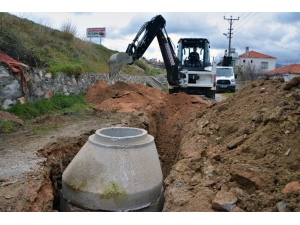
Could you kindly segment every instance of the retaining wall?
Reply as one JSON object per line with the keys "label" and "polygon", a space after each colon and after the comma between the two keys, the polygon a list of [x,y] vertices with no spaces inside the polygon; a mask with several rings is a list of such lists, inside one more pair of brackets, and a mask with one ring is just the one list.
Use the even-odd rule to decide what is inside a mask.
{"label": "retaining wall", "polygon": [[118,80],[130,83],[141,83],[146,85],[146,83],[151,82],[152,77],[146,76],[120,75],[114,79],[109,79],[108,74],[83,74],[79,76],[70,76],[60,73],[55,76],[42,70],[30,68],[26,73],[25,71],[28,89],[23,90],[21,78],[21,73],[13,73],[7,68],[0,66],[0,105],[5,109],[9,108],[17,103],[26,101],[32,103],[43,98],[50,98],[54,94],[62,94],[66,95],[84,93],[87,91],[88,87],[94,85],[96,80],[100,79],[111,84]]}

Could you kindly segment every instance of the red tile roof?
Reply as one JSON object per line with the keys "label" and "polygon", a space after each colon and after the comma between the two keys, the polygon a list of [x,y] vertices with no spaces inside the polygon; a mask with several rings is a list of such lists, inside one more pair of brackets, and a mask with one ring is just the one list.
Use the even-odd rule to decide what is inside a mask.
{"label": "red tile roof", "polygon": [[300,64],[291,64],[286,66],[285,66],[269,71],[265,73],[269,75],[284,74],[288,73],[293,74],[300,74]]}
{"label": "red tile roof", "polygon": [[238,57],[241,58],[265,58],[276,59],[276,57],[271,56],[264,54],[251,50],[250,52],[249,50],[249,57],[246,57],[246,53],[244,53]]}

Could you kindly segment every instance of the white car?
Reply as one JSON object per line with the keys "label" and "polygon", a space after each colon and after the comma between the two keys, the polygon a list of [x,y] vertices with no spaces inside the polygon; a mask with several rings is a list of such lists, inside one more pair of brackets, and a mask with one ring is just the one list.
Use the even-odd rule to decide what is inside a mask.
{"label": "white car", "polygon": [[228,91],[235,92],[236,87],[234,71],[233,72],[233,67],[218,66],[216,69],[216,90],[217,92],[222,91]]}

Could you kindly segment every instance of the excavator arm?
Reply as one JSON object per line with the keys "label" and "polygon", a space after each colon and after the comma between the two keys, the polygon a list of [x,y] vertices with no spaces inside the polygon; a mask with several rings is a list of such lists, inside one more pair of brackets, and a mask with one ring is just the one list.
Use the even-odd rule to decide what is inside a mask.
{"label": "excavator arm", "polygon": [[[157,38],[166,68],[167,72],[167,79],[170,84],[179,85],[178,68],[179,61],[176,56],[169,37],[168,37],[165,29],[166,21],[160,14],[156,16],[147,22],[141,27],[133,41],[128,46],[125,52],[117,53],[111,56],[109,64],[110,68],[109,76],[115,76],[120,71],[123,66],[127,64],[131,65],[136,60],[143,56],[143,55],[150,45],[155,37]],[[166,33],[164,35],[163,29]],[[140,39],[140,37],[143,33],[143,35]]]}

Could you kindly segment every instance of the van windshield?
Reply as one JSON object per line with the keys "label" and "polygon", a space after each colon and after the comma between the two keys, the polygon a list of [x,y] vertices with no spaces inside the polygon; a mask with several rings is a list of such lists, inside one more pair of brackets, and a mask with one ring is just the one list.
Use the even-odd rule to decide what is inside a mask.
{"label": "van windshield", "polygon": [[216,68],[216,76],[224,76],[229,77],[233,76],[233,73],[232,68]]}

